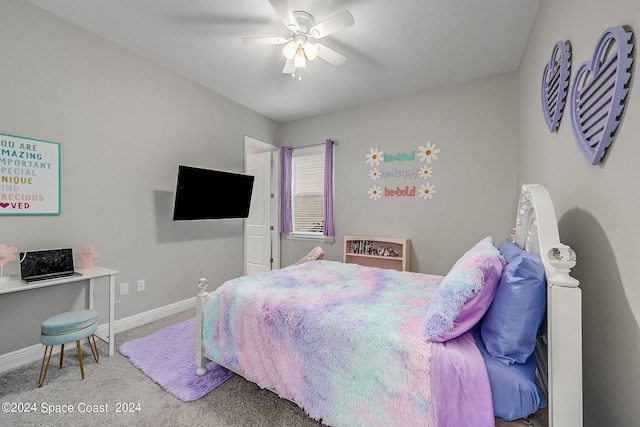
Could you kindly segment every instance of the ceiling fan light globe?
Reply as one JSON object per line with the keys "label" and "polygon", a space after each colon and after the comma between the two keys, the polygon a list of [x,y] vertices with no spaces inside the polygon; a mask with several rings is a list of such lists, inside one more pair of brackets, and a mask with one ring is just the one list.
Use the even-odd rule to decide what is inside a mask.
{"label": "ceiling fan light globe", "polygon": [[312,61],[317,58],[318,54],[318,48],[315,44],[308,42],[306,42],[303,48],[304,49],[304,53],[307,59],[311,61]]}
{"label": "ceiling fan light globe", "polygon": [[296,55],[298,48],[297,44],[293,41],[291,41],[285,45],[283,49],[283,55],[288,59],[293,59]]}
{"label": "ceiling fan light globe", "polygon": [[306,60],[305,55],[303,49],[299,48],[297,52],[294,59],[294,66],[297,68],[302,68],[306,67]]}

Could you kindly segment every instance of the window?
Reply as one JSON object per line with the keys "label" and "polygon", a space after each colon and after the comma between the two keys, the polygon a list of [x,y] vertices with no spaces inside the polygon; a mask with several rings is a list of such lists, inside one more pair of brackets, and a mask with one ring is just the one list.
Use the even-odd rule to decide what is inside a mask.
{"label": "window", "polygon": [[280,232],[292,238],[303,238],[320,239],[333,241],[335,234],[333,212],[333,150],[335,142],[328,139],[325,144],[320,144],[301,148],[281,147],[281,201]]}
{"label": "window", "polygon": [[317,146],[309,148],[293,149],[292,156],[292,181],[291,196],[293,233],[324,233],[324,173],[325,155],[323,146]]}

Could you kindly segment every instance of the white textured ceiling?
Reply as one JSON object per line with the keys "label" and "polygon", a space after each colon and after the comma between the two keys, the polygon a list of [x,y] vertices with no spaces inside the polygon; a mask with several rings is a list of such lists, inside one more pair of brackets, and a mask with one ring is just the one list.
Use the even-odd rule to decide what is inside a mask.
{"label": "white textured ceiling", "polygon": [[287,37],[288,32],[267,0],[29,0],[30,2],[160,65],[182,75],[278,122],[285,122],[419,91],[432,89],[517,70],[540,0],[289,0],[290,9],[308,11],[319,23],[347,8],[355,18],[355,25],[321,40],[323,44],[349,58],[342,67],[336,68],[320,59],[310,62],[299,80],[281,72],[284,64],[280,46],[244,46],[240,37],[278,36]]}

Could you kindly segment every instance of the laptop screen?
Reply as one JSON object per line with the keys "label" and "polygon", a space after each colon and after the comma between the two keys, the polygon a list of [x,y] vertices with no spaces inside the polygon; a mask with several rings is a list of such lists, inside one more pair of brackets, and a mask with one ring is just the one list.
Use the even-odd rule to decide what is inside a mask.
{"label": "laptop screen", "polygon": [[74,269],[72,249],[55,249],[53,250],[33,251],[20,253],[20,264],[22,280],[28,281],[33,280],[40,280],[74,274]]}

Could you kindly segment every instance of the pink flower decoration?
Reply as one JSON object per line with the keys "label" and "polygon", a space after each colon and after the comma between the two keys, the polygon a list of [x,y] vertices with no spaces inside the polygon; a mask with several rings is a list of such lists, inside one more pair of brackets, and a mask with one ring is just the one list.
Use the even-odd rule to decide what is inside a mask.
{"label": "pink flower decoration", "polygon": [[9,262],[17,260],[17,247],[9,247],[4,243],[0,245],[0,267],[4,266]]}

